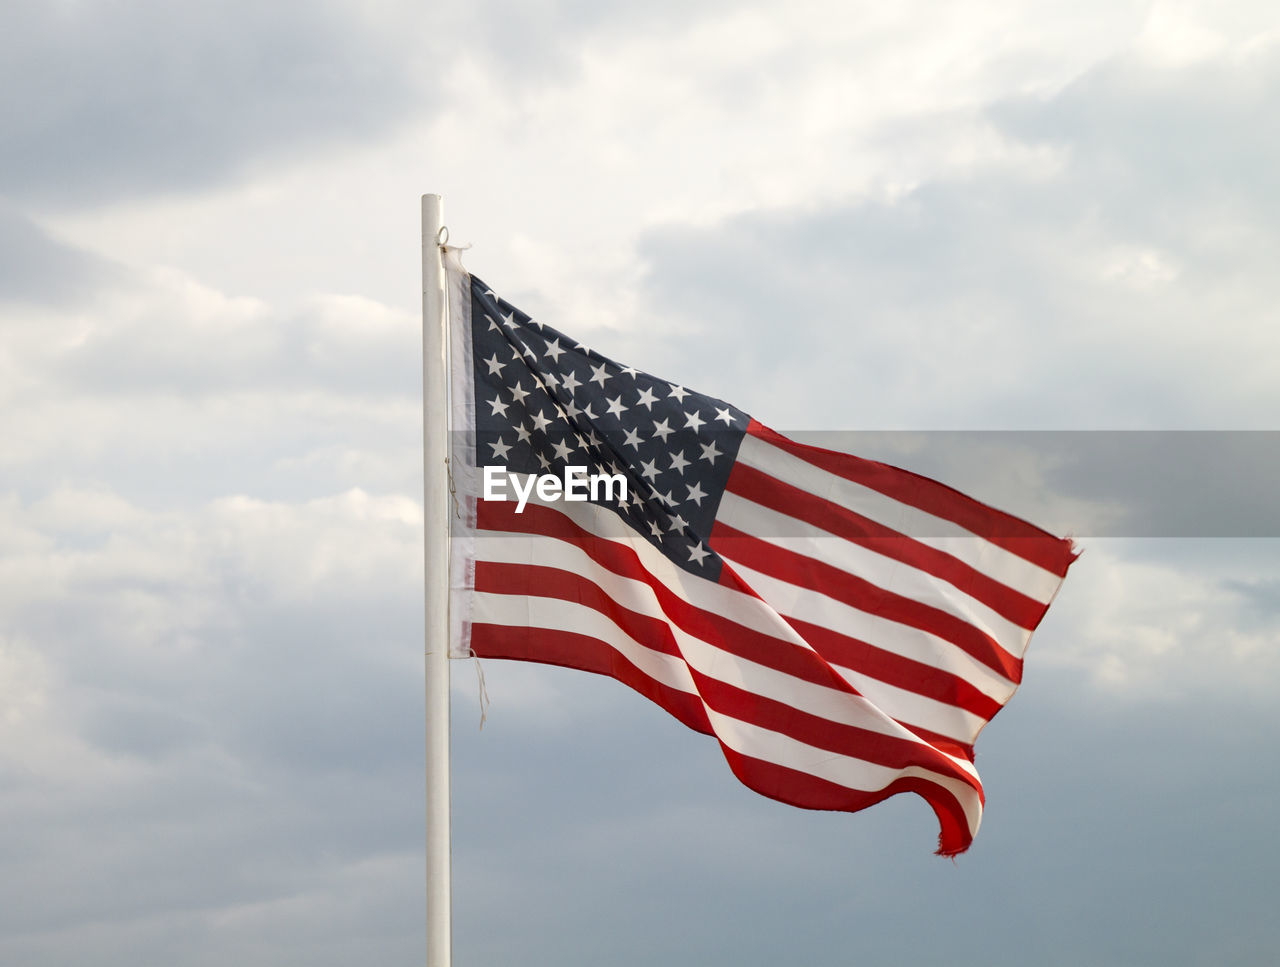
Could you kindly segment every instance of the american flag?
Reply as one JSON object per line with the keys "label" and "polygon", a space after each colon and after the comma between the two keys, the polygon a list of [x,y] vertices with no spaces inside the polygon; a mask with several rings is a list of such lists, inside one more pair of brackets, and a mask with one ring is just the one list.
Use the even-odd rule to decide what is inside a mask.
{"label": "american flag", "polygon": [[[985,795],[973,762],[974,739],[1018,688],[1026,645],[1075,557],[1072,544],[919,475],[872,461],[791,441],[727,403],[622,365],[526,315],[500,298],[450,256],[453,466],[458,511],[453,540],[452,655],[539,661],[612,676],[651,699],[691,728],[715,736],[731,769],[748,787],[775,799],[806,808],[855,811],[905,791],[927,800],[940,822],[939,854],[952,855],[967,850],[980,824]],[[573,502],[532,496],[520,512],[515,499],[483,500],[482,467],[517,475],[563,475],[569,466],[625,478],[628,494]]]}

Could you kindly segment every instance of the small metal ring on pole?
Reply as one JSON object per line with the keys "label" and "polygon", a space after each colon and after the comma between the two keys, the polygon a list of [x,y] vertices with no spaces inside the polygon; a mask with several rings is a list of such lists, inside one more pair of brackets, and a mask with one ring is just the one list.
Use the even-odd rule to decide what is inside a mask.
{"label": "small metal ring on pole", "polygon": [[442,248],[446,246],[449,236],[449,232],[447,226],[441,225],[438,231],[435,239],[437,246]]}

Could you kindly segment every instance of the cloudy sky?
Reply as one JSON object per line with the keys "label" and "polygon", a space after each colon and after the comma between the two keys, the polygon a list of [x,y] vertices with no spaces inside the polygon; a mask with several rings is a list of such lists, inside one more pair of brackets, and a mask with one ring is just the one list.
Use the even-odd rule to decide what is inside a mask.
{"label": "cloudy sky", "polygon": [[457,965],[827,964],[1264,965],[1279,951],[1276,736],[1280,720],[1280,530],[1275,505],[1280,374],[1280,21],[1271,2],[766,1],[620,4],[559,0],[426,5],[408,0],[234,0],[203,6],[151,0],[9,0],[0,51],[0,962],[22,965],[420,964],[424,941],[419,195],[436,191],[468,265],[508,300],[616,358],[730,401],[782,431],[858,431],[867,452],[932,474],[1078,538],[1085,550],[1030,648],[1024,687],[978,743],[988,811],[974,849],[954,862],[933,857],[936,823],[923,801],[903,796],[857,815],[810,813],[754,796],[732,778],[717,748],[612,681],[551,669],[487,661],[488,717],[482,732],[474,668],[454,664],[455,961]]}

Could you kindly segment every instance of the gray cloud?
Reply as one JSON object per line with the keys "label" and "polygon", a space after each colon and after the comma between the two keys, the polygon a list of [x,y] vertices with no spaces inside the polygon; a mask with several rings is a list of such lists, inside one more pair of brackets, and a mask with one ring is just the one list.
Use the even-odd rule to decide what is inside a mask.
{"label": "gray cloud", "polygon": [[[0,318],[6,336],[0,397],[6,410],[6,432],[0,444],[0,462],[10,486],[27,495],[47,493],[71,482],[170,507],[241,492],[270,497],[322,496],[358,487],[375,492],[414,492],[420,484],[420,336],[416,320],[366,299],[317,295],[288,310],[225,296],[174,273],[127,269],[47,238],[31,221],[0,218],[0,230],[20,239],[19,253],[0,272],[14,274],[13,297]],[[75,312],[32,313],[29,304],[42,301],[57,309],[74,302]]]}
{"label": "gray cloud", "polygon": [[[371,300],[352,296],[317,295],[286,311],[256,300],[226,296],[172,270],[147,271],[117,264],[84,249],[54,239],[29,217],[0,205],[0,301],[18,304],[0,318],[15,334],[25,330],[25,338],[11,340],[8,351],[27,379],[38,382],[46,395],[132,396],[173,395],[191,399],[244,390],[297,391],[307,389],[388,397],[417,397],[420,385],[420,322]],[[22,309],[31,303],[59,309],[78,304],[85,310],[74,316],[33,321]]]}
{"label": "gray cloud", "polygon": [[844,451],[894,465],[904,465],[1055,532],[1083,537],[1198,538],[1280,537],[1280,511],[1273,497],[1280,478],[1280,431],[992,431],[800,432],[790,435],[812,445]]}
{"label": "gray cloud", "polygon": [[[8,9],[0,61],[0,192],[25,203],[67,208],[204,187],[248,172],[260,160],[298,156],[330,145],[362,143],[401,124],[430,122],[460,65],[474,64],[506,85],[526,89],[575,77],[584,46],[601,49],[638,33],[667,33],[673,15],[689,18],[688,8],[672,3],[629,5],[583,3],[579,0],[525,4],[494,2],[425,8],[392,0],[379,4],[296,0],[267,4],[243,0],[206,7],[177,7],[162,0],[128,0],[113,4],[53,4],[20,0]],[[726,3],[700,4],[697,18],[714,16]]]}
{"label": "gray cloud", "polygon": [[1240,595],[1245,605],[1240,614],[1241,623],[1244,627],[1280,630],[1280,579],[1268,577],[1258,577],[1248,580],[1235,579],[1224,582],[1224,587]]}
{"label": "gray cloud", "polygon": [[[0,957],[33,964],[54,962],[85,943],[95,943],[99,963],[124,963],[141,955],[205,963],[176,942],[202,936],[205,950],[244,946],[250,963],[269,963],[279,943],[297,953],[297,932],[263,938],[258,931],[296,919],[328,922],[335,932],[333,949],[313,951],[312,963],[344,963],[344,934],[381,933],[374,945],[404,960],[421,945],[412,912],[361,893],[421,899],[420,649],[421,617],[411,565],[419,556],[413,523],[397,518],[397,501],[367,504],[358,495],[306,508],[241,501],[222,502],[190,516],[151,513],[97,494],[24,507],[7,500],[0,564],[0,663],[4,710],[0,773],[14,780],[0,804],[0,848],[11,874],[0,887]],[[353,902],[346,916],[323,912]],[[99,526],[85,526],[86,507]]]}
{"label": "gray cloud", "polygon": [[1177,240],[1184,249],[1203,258],[1225,253],[1228,263],[1213,267],[1227,270],[1241,251],[1216,248],[1234,238],[1205,236],[1184,221],[1188,212],[1203,216],[1217,214],[1246,226],[1274,224],[1280,211],[1280,131],[1264,120],[1280,111],[1280,62],[1263,49],[1253,54],[1211,59],[1197,64],[1167,69],[1118,59],[1094,69],[1048,101],[1010,100],[991,107],[990,115],[1002,129],[1024,141],[1067,149],[1076,180],[1094,187],[1092,215],[1108,222],[1116,231]]}
{"label": "gray cloud", "polygon": [[[423,936],[418,358],[416,326],[368,301],[321,298],[286,307],[227,297],[184,277],[116,267],[62,244],[20,214],[0,214],[5,315],[0,566],[0,960],[27,965],[420,962]],[[1085,555],[1035,640],[1024,689],[979,744],[989,819],[972,853],[951,865],[928,855],[937,827],[926,806],[906,796],[854,817],[794,811],[743,790],[714,746],[614,683],[553,670],[486,665],[493,708],[479,733],[471,669],[455,665],[455,882],[458,963],[843,963],[852,949],[867,963],[1262,963],[1275,948],[1272,754],[1277,600],[1273,551],[1262,541],[1159,541]],[[619,334],[605,352],[739,403],[778,427],[1227,425],[1276,413],[1266,322],[1275,303],[1275,136],[1247,123],[1274,106],[1275,70],[1210,64],[1183,77],[1118,63],[1047,99],[1000,103],[988,118],[1004,136],[1060,154],[1061,166],[1018,175],[982,168],[922,186],[902,199],[747,215],[707,229],[674,225],[645,239],[652,330]],[[176,12],[157,3],[18,6],[0,46],[3,189],[28,211],[199,188],[277,158],[430,114],[444,33],[467,30],[464,51],[504,84],[552,82],[622,32],[661,29],[677,8],[570,3],[468,6],[430,36],[406,15],[395,39],[347,6],[290,3]],[[907,451],[949,482],[985,481],[1063,522],[1118,495],[1125,534],[1196,514],[1178,486],[1204,483],[1234,526],[1269,508],[1266,459],[1242,480],[1156,479],[1166,490],[1144,505],[1143,485],[1178,455],[1102,444],[1076,460],[1049,446],[1020,461],[960,443]],[[27,305],[76,308],[48,320]]]}
{"label": "gray cloud", "polygon": [[[1055,145],[1062,157],[1052,173],[981,169],[923,185],[898,200],[866,200],[819,211],[754,212],[706,229],[671,225],[643,241],[651,311],[681,351],[646,350],[660,371],[745,407],[767,423],[795,428],[988,427],[1267,427],[1279,403],[1265,358],[1278,291],[1272,269],[1280,248],[1272,213],[1279,201],[1280,140],[1243,121],[1280,96],[1280,73],[1262,61],[1239,78],[1224,67],[1179,79],[1172,93],[1156,68],[1102,68],[1054,98],[999,104],[990,116],[1011,135]],[[725,358],[733,383],[707,387],[694,360]]]}
{"label": "gray cloud", "polygon": [[[261,155],[294,152],[327,141],[352,141],[382,130],[412,109],[430,107],[432,93],[420,87],[415,61],[402,56],[410,36],[392,34],[348,5],[328,2],[235,3],[193,7],[148,0],[109,4],[53,4],[23,0],[7,9],[6,28],[0,44],[0,184],[8,194],[56,205],[78,204],[201,186],[240,170]],[[438,39],[429,34],[413,38],[422,58],[429,58]]]}
{"label": "gray cloud", "polygon": [[120,280],[124,273],[106,260],[56,240],[29,218],[9,206],[0,204],[0,301],[45,305],[61,307],[83,301],[104,285]]}
{"label": "gray cloud", "polygon": [[[762,967],[783,960],[830,966],[847,962],[849,949],[872,964],[1003,964],[1254,963],[1278,941],[1268,906],[1277,855],[1273,840],[1256,836],[1277,778],[1260,764],[1277,715],[1265,695],[1249,701],[1206,698],[1196,705],[1133,706],[1128,697],[1098,698],[1080,706],[1080,681],[1031,665],[1022,691],[982,737],[979,762],[988,794],[986,823],[972,851],[951,865],[927,854],[932,835],[927,807],[903,796],[854,816],[789,809],[743,791],[717,760],[715,744],[685,732],[612,683],[591,680],[574,687],[567,672],[546,671],[578,716],[577,726],[550,737],[508,717],[497,697],[484,733],[457,730],[455,885],[459,961],[629,965],[728,962]],[[500,695],[505,667],[489,668],[490,689]],[[1055,646],[1047,636],[1032,645],[1037,651]]]}
{"label": "gray cloud", "polygon": [[167,307],[149,306],[146,313],[132,319],[101,319],[80,343],[59,355],[49,372],[65,389],[96,394],[176,394],[189,398],[272,386],[277,392],[322,387],[326,393],[352,393],[391,397],[416,395],[420,385],[419,332],[415,319],[392,317],[383,307],[360,300],[321,300],[290,313],[275,313],[261,306],[227,300],[210,308],[178,302]]}

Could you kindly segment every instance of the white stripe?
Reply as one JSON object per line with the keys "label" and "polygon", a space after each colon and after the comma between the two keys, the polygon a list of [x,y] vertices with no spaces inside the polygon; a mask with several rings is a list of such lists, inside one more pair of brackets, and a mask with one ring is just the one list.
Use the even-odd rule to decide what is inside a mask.
{"label": "white stripe", "polygon": [[961,780],[915,766],[896,769],[849,757],[834,755],[828,750],[815,747],[786,735],[766,729],[708,710],[708,714],[717,735],[729,747],[740,754],[803,772],[853,790],[873,792],[882,790],[900,777],[915,777],[924,779],[942,788],[957,800],[963,809],[971,834],[975,834],[981,822],[982,804],[976,789]]}
{"label": "white stripe", "polygon": [[792,617],[868,643],[905,658],[930,665],[964,680],[995,701],[1004,705],[1016,690],[1017,685],[979,661],[951,642],[922,630],[856,609],[821,593],[797,586],[730,561],[731,565],[752,588],[784,617]]}
{"label": "white stripe", "polygon": [[473,616],[474,622],[552,630],[585,635],[605,642],[650,678],[659,683],[690,694],[697,694],[689,668],[680,659],[644,646],[628,636],[602,613],[583,605],[540,597],[476,592]]}
{"label": "white stripe", "polygon": [[451,389],[448,425],[451,452],[450,463],[450,486],[458,489],[461,498],[455,508],[462,526],[454,527],[450,539],[450,657],[465,658],[469,649],[467,639],[471,607],[470,595],[461,591],[468,583],[474,525],[475,501],[467,496],[474,492],[476,478],[473,361],[470,279],[454,253],[446,252],[445,262],[448,278]]}
{"label": "white stripe", "polygon": [[[656,547],[630,527],[619,515],[589,502],[540,502],[535,495],[530,497],[529,505],[538,503],[565,516],[592,535],[615,543],[635,553],[642,567],[679,598],[699,608],[743,625],[749,629],[787,641],[809,650],[810,646],[771,608],[758,604],[745,607],[743,592],[716,583],[679,568]],[[476,533],[476,560],[487,559],[483,545],[497,534],[502,533],[501,539],[528,536],[518,533],[508,534],[479,529]],[[532,558],[525,561],[512,561],[508,563],[538,563]]]}
{"label": "white stripe", "polygon": [[825,470],[748,433],[740,446],[737,461],[793,486],[848,509],[920,542],[952,555],[992,578],[1044,604],[1049,603],[1062,580],[1059,576],[1004,549],[952,522],[936,516]]}
{"label": "white stripe", "polygon": [[[585,551],[575,545],[547,536],[487,532],[486,539],[477,542],[478,561],[522,565],[533,564],[558,568],[590,579],[613,601],[628,609],[666,623],[687,665],[705,676],[831,721],[926,745],[869,698],[810,682],[744,658],[686,632],[666,616],[653,589],[645,582],[618,575],[596,563]],[[674,684],[671,670],[655,673],[633,655],[638,648],[666,663],[680,664],[675,657],[641,646],[598,611],[577,602],[490,593],[477,593],[476,620],[588,634],[614,647],[650,677],[688,692],[693,686]],[[768,609],[762,601],[740,593],[735,595],[741,609]],[[947,756],[977,779],[977,775],[968,759]],[[718,587],[695,576],[693,580],[709,587]],[[688,595],[684,599],[697,608],[699,604]],[[792,642],[778,641],[778,647],[794,646]],[[796,633],[784,622],[780,622],[793,637]]]}
{"label": "white stripe", "polygon": [[[936,608],[984,632],[1013,658],[1022,658],[1032,632],[1008,620],[980,601],[931,574],[829,533],[814,525],[793,518],[731,493],[725,493],[717,518],[724,524],[778,547],[831,566],[883,589]],[[728,560],[728,555],[717,545],[717,550]]]}
{"label": "white stripe", "polygon": [[[627,635],[605,615],[585,605],[553,599],[478,592],[474,620],[586,635],[612,648],[652,680],[691,695],[698,694],[688,667],[679,659],[643,646]],[[860,790],[877,790],[912,769],[895,769],[813,746],[715,711],[702,702],[716,735],[723,739],[722,727],[735,728],[740,743],[725,742],[740,752]],[[866,728],[868,717],[883,721],[883,715],[858,697],[790,679],[809,694],[773,695],[771,686],[788,677],[735,657],[686,635],[684,644],[702,645],[694,649],[690,665],[703,674],[836,722]],[[781,758],[741,739],[771,737],[771,749],[787,748],[793,757]],[[927,744],[893,724],[874,731],[911,740],[929,749]],[[966,760],[946,757],[977,779],[977,773]],[[789,746],[781,746],[778,740],[785,738]],[[919,770],[920,775],[932,776],[936,774]],[[718,668],[714,675],[707,663]]]}
{"label": "white stripe", "polygon": [[[653,588],[644,582],[619,575],[597,564],[582,548],[553,538],[516,534],[503,541],[485,540],[481,562],[533,564],[563,569],[591,580],[612,600],[627,609],[665,622],[688,666],[709,677],[835,722],[919,742],[862,697],[844,691],[810,682],[744,658],[686,632],[671,621],[661,607]],[[550,602],[550,607],[537,606],[526,613],[519,608],[502,608],[512,624],[589,634],[614,644],[609,628],[625,639],[618,650],[631,659],[627,643],[643,648],[588,604],[530,596],[531,602]],[[589,633],[561,620],[560,615],[579,611],[602,617],[607,626],[594,622]],[[478,599],[507,598],[523,602],[522,596],[478,592]],[[746,607],[766,607],[760,600],[739,594],[739,602]],[[779,648],[792,646],[789,642],[777,641]]]}
{"label": "white stripe", "polygon": [[891,717],[909,728],[916,727],[947,737],[959,743],[972,745],[988,720],[963,709],[880,681],[833,662],[831,666],[866,698]]}

